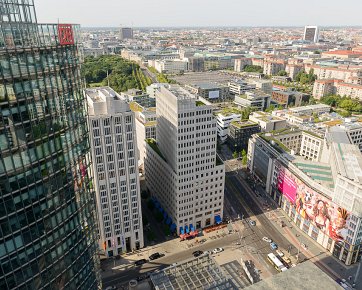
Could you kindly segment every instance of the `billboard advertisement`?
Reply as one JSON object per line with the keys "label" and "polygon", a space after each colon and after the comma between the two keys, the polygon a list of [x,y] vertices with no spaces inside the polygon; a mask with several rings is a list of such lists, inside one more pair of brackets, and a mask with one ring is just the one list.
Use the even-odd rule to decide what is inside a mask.
{"label": "billboard advertisement", "polygon": [[208,99],[209,98],[210,99],[214,99],[219,98],[219,91],[209,91]]}
{"label": "billboard advertisement", "polygon": [[281,166],[278,177],[278,189],[293,205],[302,218],[309,221],[320,230],[336,241],[344,241],[346,238],[348,230],[347,224],[350,214],[347,210],[339,206],[327,198],[316,192],[303,183],[301,180],[296,177],[287,169]]}

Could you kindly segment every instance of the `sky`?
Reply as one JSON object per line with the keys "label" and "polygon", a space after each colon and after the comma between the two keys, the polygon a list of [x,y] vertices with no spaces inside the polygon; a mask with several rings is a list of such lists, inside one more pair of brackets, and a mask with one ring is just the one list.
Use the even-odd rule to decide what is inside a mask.
{"label": "sky", "polygon": [[144,27],[170,27],[225,26],[300,26],[309,25],[332,26],[362,26],[362,0],[247,0],[128,0],[35,0],[38,22],[43,23],[52,23],[56,22],[65,23],[76,23],[86,27],[116,27],[121,26]]}

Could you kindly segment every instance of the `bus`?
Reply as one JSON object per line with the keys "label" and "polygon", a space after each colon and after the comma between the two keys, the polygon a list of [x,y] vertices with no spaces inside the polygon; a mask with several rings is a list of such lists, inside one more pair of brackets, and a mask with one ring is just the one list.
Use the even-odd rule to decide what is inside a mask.
{"label": "bus", "polygon": [[267,256],[268,260],[274,267],[278,272],[282,272],[287,271],[287,269],[284,265],[273,253],[269,253]]}

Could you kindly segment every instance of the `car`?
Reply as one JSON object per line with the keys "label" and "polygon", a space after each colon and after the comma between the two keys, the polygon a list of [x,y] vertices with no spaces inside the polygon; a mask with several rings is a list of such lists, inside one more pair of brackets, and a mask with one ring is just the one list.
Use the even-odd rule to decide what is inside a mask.
{"label": "car", "polygon": [[140,266],[148,262],[149,261],[145,259],[141,259],[134,262],[136,263],[134,263],[136,266]]}
{"label": "car", "polygon": [[278,249],[278,245],[276,243],[272,242],[270,244],[270,248],[273,250],[277,250]]}
{"label": "car", "polygon": [[273,241],[271,239],[265,236],[261,239],[264,241],[268,243],[271,243]]}
{"label": "car", "polygon": [[209,251],[204,251],[205,256],[206,255],[210,255],[212,253]]}
{"label": "car", "polygon": [[225,250],[222,248],[216,248],[211,252],[214,254],[220,253],[221,252]]}
{"label": "car", "polygon": [[281,257],[285,256],[284,255],[284,253],[280,250],[276,250],[276,253]]}
{"label": "car", "polygon": [[256,222],[252,220],[249,220],[249,225],[252,226],[256,226]]}
{"label": "car", "polygon": [[199,250],[195,251],[192,253],[194,257],[197,257],[203,254],[203,251]]}
{"label": "car", "polygon": [[149,256],[149,259],[152,260],[153,260],[163,257],[164,255],[158,252],[155,253]]}

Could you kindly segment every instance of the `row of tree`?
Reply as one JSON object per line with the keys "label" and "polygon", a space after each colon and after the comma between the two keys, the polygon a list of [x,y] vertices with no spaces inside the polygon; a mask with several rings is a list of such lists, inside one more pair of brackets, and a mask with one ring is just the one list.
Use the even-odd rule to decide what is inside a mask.
{"label": "row of tree", "polygon": [[150,79],[144,75],[138,64],[129,61],[124,59],[118,55],[105,55],[97,57],[86,57],[82,68],[82,72],[87,84],[106,85],[110,85],[116,92],[123,92],[129,89],[134,88],[145,90],[146,86],[152,83]]}
{"label": "row of tree", "polygon": [[350,112],[362,113],[362,104],[359,100],[353,99],[349,97],[344,97],[337,95],[329,95],[329,96],[322,97],[320,101],[325,104],[329,105],[336,108],[344,110]]}
{"label": "row of tree", "polygon": [[252,72],[263,73],[263,68],[261,66],[253,65],[246,65],[243,67],[243,71],[246,72]]}

